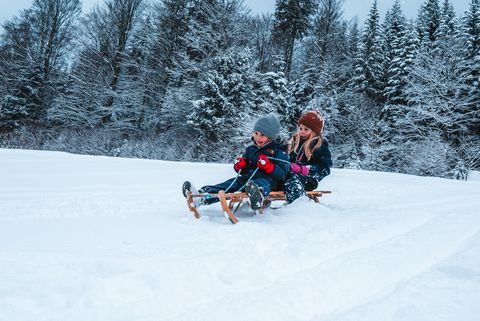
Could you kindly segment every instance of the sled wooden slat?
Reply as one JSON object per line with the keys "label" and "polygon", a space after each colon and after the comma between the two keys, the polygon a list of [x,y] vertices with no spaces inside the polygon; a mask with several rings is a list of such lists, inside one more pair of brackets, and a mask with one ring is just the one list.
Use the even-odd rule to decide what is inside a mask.
{"label": "sled wooden slat", "polygon": [[[238,220],[232,211],[233,205],[236,202],[241,202],[242,200],[241,198],[237,198],[237,196],[233,196],[229,199],[227,197],[228,194],[233,194],[231,193],[226,193],[223,191],[219,191],[218,196],[220,200],[220,203],[223,209],[224,213],[231,223],[234,224],[238,223]],[[230,202],[226,201],[230,200]]]}
{"label": "sled wooden slat", "polygon": [[187,204],[190,211],[194,214],[195,218],[199,219],[200,217],[200,215],[198,211],[194,205],[193,199],[194,195],[193,196],[191,192],[187,192]]}
{"label": "sled wooden slat", "polygon": [[[218,194],[207,194],[213,198],[218,197],[226,218],[233,224],[239,223],[238,219],[234,214],[233,210],[235,203],[241,203],[248,199],[248,195],[244,192],[240,193],[226,193],[223,191],[219,191]],[[192,194],[191,192],[187,192],[187,202],[189,209],[194,215],[197,219],[201,218],[197,208],[194,205],[193,199],[197,197],[203,197],[205,194]],[[286,200],[284,192],[280,191],[276,191],[270,193],[266,198],[266,200],[275,201],[284,201]],[[318,203],[320,202],[319,199],[322,195],[327,194],[331,194],[331,191],[310,191],[306,193],[308,197]],[[259,213],[263,214],[263,209],[259,209]]]}

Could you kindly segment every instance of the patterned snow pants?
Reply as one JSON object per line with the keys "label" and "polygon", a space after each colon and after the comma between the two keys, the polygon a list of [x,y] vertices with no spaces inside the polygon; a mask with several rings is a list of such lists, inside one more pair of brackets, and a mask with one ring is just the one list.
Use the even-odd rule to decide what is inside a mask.
{"label": "patterned snow pants", "polygon": [[285,193],[286,199],[288,203],[291,203],[301,196],[306,195],[304,191],[311,191],[315,190],[318,186],[319,181],[323,179],[323,178],[331,173],[328,169],[320,169],[316,166],[311,166],[308,176],[305,176],[291,172],[289,174],[286,180],[283,185],[283,189]]}

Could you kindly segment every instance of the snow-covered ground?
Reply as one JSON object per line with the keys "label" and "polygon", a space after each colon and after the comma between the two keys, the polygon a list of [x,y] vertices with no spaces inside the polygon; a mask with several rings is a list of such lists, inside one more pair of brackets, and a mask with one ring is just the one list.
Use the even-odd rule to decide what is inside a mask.
{"label": "snow-covered ground", "polygon": [[334,193],[324,197],[321,204],[300,200],[290,206],[255,216],[245,211],[237,225],[228,224],[217,204],[199,209],[203,218],[197,220],[190,214],[180,191],[181,183],[187,179],[197,184],[215,183],[234,175],[231,165],[187,163],[85,156],[55,152],[0,150],[0,321],[99,321],[178,320],[345,321],[427,320],[478,321],[480,313],[480,181],[467,182],[385,173],[335,169],[321,184],[321,189],[331,189]]}

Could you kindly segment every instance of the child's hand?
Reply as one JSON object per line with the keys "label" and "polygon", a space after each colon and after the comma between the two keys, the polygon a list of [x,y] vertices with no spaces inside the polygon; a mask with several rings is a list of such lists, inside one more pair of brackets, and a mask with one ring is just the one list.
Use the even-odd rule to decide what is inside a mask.
{"label": "child's hand", "polygon": [[257,162],[257,167],[261,169],[267,173],[268,174],[272,173],[274,169],[274,164],[263,154],[261,154],[258,159]]}
{"label": "child's hand", "polygon": [[235,160],[234,165],[234,169],[237,173],[243,169],[247,167],[247,161],[246,159],[242,157],[239,157]]}
{"label": "child's hand", "polygon": [[309,166],[304,165],[300,165],[292,162],[290,168],[291,171],[298,174],[305,176],[308,176],[309,170],[310,169]]}

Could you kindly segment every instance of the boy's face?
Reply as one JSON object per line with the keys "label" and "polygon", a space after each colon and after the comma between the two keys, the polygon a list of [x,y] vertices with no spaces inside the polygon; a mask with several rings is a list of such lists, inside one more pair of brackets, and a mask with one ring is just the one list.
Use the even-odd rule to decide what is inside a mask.
{"label": "boy's face", "polygon": [[298,128],[298,132],[299,136],[303,139],[308,139],[310,136],[312,132],[312,130],[311,129],[307,127],[302,124],[300,124]]}
{"label": "boy's face", "polygon": [[261,132],[255,131],[253,136],[254,138],[255,143],[258,147],[262,147],[266,145],[266,144],[270,142],[270,138],[262,134]]}

